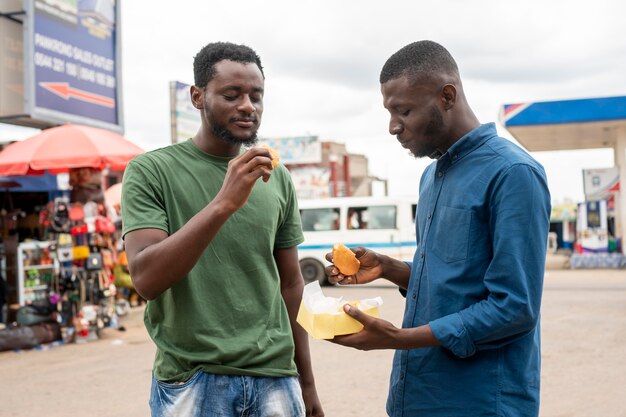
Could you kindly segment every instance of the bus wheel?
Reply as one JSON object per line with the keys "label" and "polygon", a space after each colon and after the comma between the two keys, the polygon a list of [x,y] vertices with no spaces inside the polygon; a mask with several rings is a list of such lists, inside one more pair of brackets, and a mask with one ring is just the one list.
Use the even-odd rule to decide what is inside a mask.
{"label": "bus wheel", "polygon": [[318,261],[314,259],[303,259],[299,262],[302,275],[306,284],[317,281],[322,285],[329,285],[325,272],[324,265]]}

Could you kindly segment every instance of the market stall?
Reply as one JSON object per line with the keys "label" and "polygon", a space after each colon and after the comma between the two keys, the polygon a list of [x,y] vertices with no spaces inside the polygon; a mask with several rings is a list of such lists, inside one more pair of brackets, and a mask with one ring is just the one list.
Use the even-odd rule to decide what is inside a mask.
{"label": "market stall", "polygon": [[52,318],[59,323],[67,340],[96,337],[103,328],[115,324],[117,317],[115,298],[116,292],[114,270],[118,261],[118,247],[119,229],[115,226],[120,213],[106,201],[104,192],[107,185],[107,173],[123,170],[130,159],[144,151],[115,133],[100,129],[76,125],[66,125],[46,130],[26,140],[9,145],[0,154],[0,173],[9,181],[16,176],[50,176],[66,178],[67,189],[54,188],[48,191],[46,203],[24,208],[37,232],[29,235],[19,232],[19,228],[4,227],[2,235],[9,304],[7,321],[36,322],[41,315],[42,321]]}

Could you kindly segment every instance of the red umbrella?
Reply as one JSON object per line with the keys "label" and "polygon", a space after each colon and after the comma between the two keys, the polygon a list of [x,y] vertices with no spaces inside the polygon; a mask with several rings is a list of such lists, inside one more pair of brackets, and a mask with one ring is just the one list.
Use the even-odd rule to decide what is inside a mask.
{"label": "red umbrella", "polygon": [[144,152],[142,149],[118,134],[104,129],[72,124],[61,126],[44,130],[40,133],[25,140],[8,145],[0,154],[0,174],[5,176],[16,175],[40,174],[47,170],[52,173],[68,172],[69,168],[89,167],[100,169],[109,168],[115,170],[122,170],[132,158]]}

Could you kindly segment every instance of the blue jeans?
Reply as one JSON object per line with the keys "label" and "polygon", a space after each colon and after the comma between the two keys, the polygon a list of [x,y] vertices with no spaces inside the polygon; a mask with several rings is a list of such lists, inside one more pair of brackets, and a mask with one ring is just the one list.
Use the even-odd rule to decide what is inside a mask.
{"label": "blue jeans", "polygon": [[297,377],[257,377],[211,374],[199,371],[185,383],[166,383],[152,379],[150,402],[152,417],[304,417],[305,413],[301,389]]}

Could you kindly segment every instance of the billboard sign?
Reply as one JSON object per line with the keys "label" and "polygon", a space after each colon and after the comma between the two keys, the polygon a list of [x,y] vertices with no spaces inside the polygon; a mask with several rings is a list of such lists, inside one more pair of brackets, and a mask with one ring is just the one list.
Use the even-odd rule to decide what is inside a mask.
{"label": "billboard sign", "polygon": [[[20,16],[12,19],[0,17],[0,120],[6,116],[11,115],[18,115],[24,113],[23,72],[23,31],[21,22],[24,16]],[[5,13],[15,12],[21,10],[22,6],[22,2],[17,0],[10,0],[3,3],[0,12]]]}
{"label": "billboard sign", "polygon": [[260,139],[260,142],[266,143],[277,151],[280,156],[281,161],[285,164],[318,164],[322,162],[322,153],[321,144],[318,140],[318,136],[297,136],[295,137],[265,138]]}
{"label": "billboard sign", "polygon": [[583,177],[585,197],[587,201],[603,200],[608,198],[613,193],[619,191],[619,171],[618,167],[610,167],[612,168],[592,169],[583,169]]}
{"label": "billboard sign", "polygon": [[331,197],[330,170],[327,168],[310,166],[308,167],[293,167],[290,169],[290,173],[298,199],[314,199],[327,198]]}
{"label": "billboard sign", "polygon": [[57,124],[71,122],[95,126],[123,133],[122,99],[121,94],[120,0],[25,0],[26,17],[24,26],[25,111],[32,119]]}
{"label": "billboard sign", "polygon": [[172,134],[172,143],[175,144],[186,140],[194,136],[199,129],[201,124],[201,120],[200,111],[193,106],[190,95],[190,85],[176,81],[170,81],[170,107]]}

